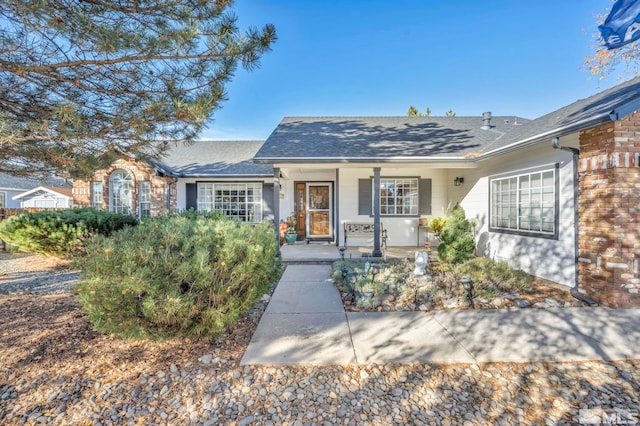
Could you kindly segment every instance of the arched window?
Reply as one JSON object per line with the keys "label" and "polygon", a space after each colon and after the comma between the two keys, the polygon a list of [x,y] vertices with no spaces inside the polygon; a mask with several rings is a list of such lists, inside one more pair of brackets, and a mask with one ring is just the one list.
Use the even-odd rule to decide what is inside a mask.
{"label": "arched window", "polygon": [[131,174],[125,170],[116,170],[109,176],[109,211],[118,213],[131,214],[132,210],[133,180]]}

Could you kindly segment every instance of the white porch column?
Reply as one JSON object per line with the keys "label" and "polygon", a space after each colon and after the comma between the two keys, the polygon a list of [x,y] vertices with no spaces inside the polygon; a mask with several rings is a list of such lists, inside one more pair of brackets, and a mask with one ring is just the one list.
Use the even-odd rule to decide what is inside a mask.
{"label": "white porch column", "polygon": [[279,197],[280,191],[280,168],[274,167],[274,185],[273,192],[274,202],[273,200],[274,227],[275,237],[279,248],[280,244],[280,201]]}

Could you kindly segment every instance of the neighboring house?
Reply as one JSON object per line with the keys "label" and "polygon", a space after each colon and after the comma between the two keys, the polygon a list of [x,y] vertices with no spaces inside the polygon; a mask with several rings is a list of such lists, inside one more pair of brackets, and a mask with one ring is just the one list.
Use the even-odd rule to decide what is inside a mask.
{"label": "neighboring house", "polygon": [[62,179],[53,177],[42,179],[31,177],[17,177],[4,173],[0,173],[0,208],[20,208],[21,206],[20,199],[13,198],[27,191],[42,186],[61,188],[69,188],[70,186]]}
{"label": "neighboring house", "polygon": [[[492,117],[488,112],[481,117],[286,117],[276,128],[255,156],[256,163],[273,165],[277,193],[281,193],[275,216],[277,221],[294,211],[298,216],[300,239],[328,239],[339,245],[344,237],[343,224],[351,222],[381,222],[388,233],[388,245],[420,246],[426,236],[420,234],[419,220],[444,215],[458,202],[465,210],[468,218],[477,222],[476,233],[479,253],[507,262],[536,276],[573,287],[579,280],[581,291],[599,302],[612,306],[640,306],[638,263],[640,256],[640,175],[638,165],[640,144],[640,83],[640,79],[635,79],[531,121],[516,117]],[[573,168],[579,166],[579,199],[577,207],[578,180]],[[379,236],[373,239],[374,253],[379,247]],[[380,206],[379,217],[373,214],[375,204]],[[372,245],[370,238],[361,242]]]}
{"label": "neighboring house", "polygon": [[263,141],[196,141],[190,144],[173,146],[164,157],[151,161],[139,161],[129,158],[123,158],[113,163],[109,168],[96,172],[90,181],[75,181],[73,191],[76,204],[95,207],[115,212],[129,213],[138,217],[155,216],[168,212],[180,211],[192,208],[202,211],[220,210],[236,220],[250,222],[273,221],[273,175],[271,166],[255,164],[252,159]]}
{"label": "neighboring house", "polygon": [[20,208],[32,208],[55,209],[64,209],[73,207],[73,203],[72,188],[64,188],[40,186],[22,193],[13,197],[12,200],[20,202]]}

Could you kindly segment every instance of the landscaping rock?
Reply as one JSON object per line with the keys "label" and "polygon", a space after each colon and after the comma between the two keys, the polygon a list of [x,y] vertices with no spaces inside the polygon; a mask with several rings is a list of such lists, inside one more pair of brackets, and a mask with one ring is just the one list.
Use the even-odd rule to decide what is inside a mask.
{"label": "landscaping rock", "polygon": [[499,308],[503,305],[504,301],[504,300],[502,297],[498,296],[499,297],[495,297],[491,302],[491,303],[494,307]]}
{"label": "landscaping rock", "polygon": [[444,301],[443,302],[443,307],[447,309],[451,309],[460,307],[460,302],[458,298],[451,298]]}
{"label": "landscaping rock", "polygon": [[563,306],[563,304],[552,298],[545,298],[544,302],[546,303],[548,307],[553,308],[558,308]]}
{"label": "landscaping rock", "polygon": [[531,303],[523,299],[517,299],[516,302],[516,306],[519,308],[527,308],[531,306]]}

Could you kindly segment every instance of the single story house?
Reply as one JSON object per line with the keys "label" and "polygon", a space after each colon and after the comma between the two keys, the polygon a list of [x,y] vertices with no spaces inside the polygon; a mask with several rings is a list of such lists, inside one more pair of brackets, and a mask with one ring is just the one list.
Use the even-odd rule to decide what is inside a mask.
{"label": "single story house", "polygon": [[438,117],[285,117],[264,143],[257,141],[201,141],[189,146],[176,146],[165,158],[151,164],[122,159],[107,170],[97,172],[92,182],[74,183],[76,204],[90,204],[117,211],[129,211],[141,216],[193,207],[199,210],[221,209],[231,216],[246,221],[273,220],[276,224],[293,213],[297,216],[299,240],[330,241],[339,246],[351,224],[370,224],[371,236],[350,236],[349,245],[373,245],[374,255],[380,251],[381,228],[386,229],[389,246],[421,246],[431,236],[420,224],[433,217],[445,215],[458,202],[465,210],[467,218],[476,222],[477,253],[508,263],[538,277],[573,287],[575,292],[613,307],[640,306],[640,277],[638,263],[640,256],[640,111],[640,81],[639,77],[531,121],[517,116]]}
{"label": "single story house", "polygon": [[72,188],[67,188],[39,186],[12,197],[14,201],[18,200],[20,204],[20,208],[31,208],[54,209],[64,209],[73,207],[73,203]]}
{"label": "single story house", "polygon": [[7,173],[0,173],[0,208],[21,208],[21,203],[20,198],[14,198],[20,195],[39,187],[44,186],[58,190],[62,188],[70,188],[70,186],[64,179],[53,177],[46,178],[28,177],[19,177],[11,175]]}

